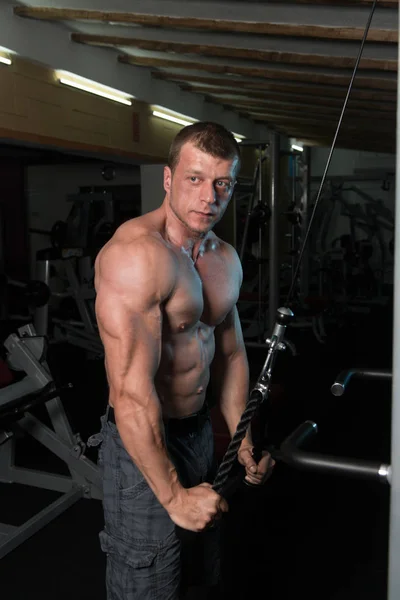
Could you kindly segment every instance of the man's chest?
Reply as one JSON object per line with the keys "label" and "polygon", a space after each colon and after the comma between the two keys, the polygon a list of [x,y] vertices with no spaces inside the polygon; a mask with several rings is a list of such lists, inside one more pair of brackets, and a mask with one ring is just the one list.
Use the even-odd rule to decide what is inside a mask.
{"label": "man's chest", "polygon": [[171,300],[168,312],[173,316],[173,321],[178,323],[178,328],[183,329],[194,325],[200,321],[205,324],[214,327],[220,324],[236,303],[239,295],[240,283],[240,276],[235,265],[216,255],[204,255],[195,263],[187,256],[181,258],[178,279],[174,294]]}

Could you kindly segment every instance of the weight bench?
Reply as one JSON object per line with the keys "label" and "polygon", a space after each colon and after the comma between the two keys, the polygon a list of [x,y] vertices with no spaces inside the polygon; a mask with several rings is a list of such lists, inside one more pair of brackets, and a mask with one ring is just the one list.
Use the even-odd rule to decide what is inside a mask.
{"label": "weight bench", "polygon": [[[12,370],[26,373],[20,380],[0,389],[0,483],[22,484],[60,492],[61,496],[21,525],[15,526],[0,522],[0,558],[2,558],[67,509],[81,498],[101,499],[101,479],[97,465],[85,456],[85,445],[78,434],[74,434],[72,430],[59,395],[61,390],[56,387],[46,360],[46,342],[44,336],[37,336],[33,325],[26,325],[18,329],[18,334],[11,334],[4,343],[7,353],[7,363]],[[69,469],[69,475],[64,475],[19,467],[14,464],[14,460],[17,438],[20,433],[31,436],[63,461]],[[45,405],[52,427],[48,426],[32,413],[32,409],[39,404]]]}

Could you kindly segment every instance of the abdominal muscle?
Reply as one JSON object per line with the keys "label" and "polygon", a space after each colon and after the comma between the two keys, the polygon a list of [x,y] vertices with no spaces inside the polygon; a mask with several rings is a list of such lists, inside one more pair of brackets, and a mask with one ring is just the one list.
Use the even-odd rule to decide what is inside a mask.
{"label": "abdominal muscle", "polygon": [[175,418],[187,416],[200,410],[203,406],[210,377],[210,366],[214,356],[215,347],[214,338],[214,328],[199,322],[196,326],[187,331],[164,336],[160,364],[155,380],[156,390],[160,400],[164,417]]}

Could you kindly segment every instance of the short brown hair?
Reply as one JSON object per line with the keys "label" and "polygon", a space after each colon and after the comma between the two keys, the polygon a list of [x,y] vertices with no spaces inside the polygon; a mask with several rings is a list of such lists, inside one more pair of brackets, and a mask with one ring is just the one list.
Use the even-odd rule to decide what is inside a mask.
{"label": "short brown hair", "polygon": [[185,143],[189,142],[202,151],[215,157],[228,160],[238,158],[237,173],[240,168],[240,148],[232,133],[220,124],[212,122],[202,121],[185,127],[177,134],[171,145],[168,160],[168,165],[173,173],[179,161],[180,153],[182,147]]}

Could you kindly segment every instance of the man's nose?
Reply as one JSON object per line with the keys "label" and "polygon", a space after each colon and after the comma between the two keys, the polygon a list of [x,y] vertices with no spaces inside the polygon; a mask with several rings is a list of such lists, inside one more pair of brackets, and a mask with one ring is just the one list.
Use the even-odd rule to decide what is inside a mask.
{"label": "man's nose", "polygon": [[213,182],[205,181],[204,180],[201,190],[201,200],[202,200],[210,204],[215,202],[216,196],[215,190],[214,187]]}

